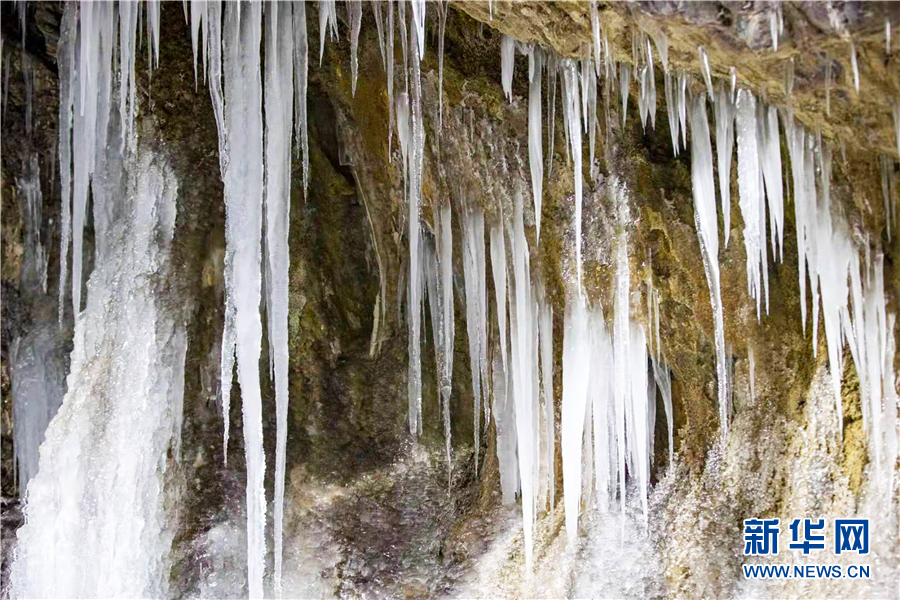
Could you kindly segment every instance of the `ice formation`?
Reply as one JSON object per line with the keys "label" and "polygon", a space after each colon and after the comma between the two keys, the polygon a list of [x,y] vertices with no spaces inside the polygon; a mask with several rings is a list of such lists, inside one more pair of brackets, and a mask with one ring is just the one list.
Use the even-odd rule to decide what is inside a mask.
{"label": "ice formation", "polygon": [[[108,224],[106,245],[89,280],[87,303],[75,329],[68,388],[63,405],[47,429],[41,451],[40,468],[28,486],[27,519],[18,531],[17,557],[12,568],[12,595],[19,597],[167,597],[173,516],[165,505],[164,483],[168,452],[179,440],[187,338],[182,315],[178,314],[181,300],[173,297],[154,281],[169,270],[169,249],[174,230],[178,184],[164,158],[145,150],[140,161],[127,166],[127,191],[118,201],[128,208]],[[20,344],[18,366],[29,360]]]}
{"label": "ice formation", "polygon": [[725,362],[724,318],[720,282],[720,269],[718,259],[719,248],[711,147],[705,99],[698,97],[693,101],[692,116],[692,139],[691,143],[692,169],[691,174],[696,224],[713,312],[717,370],[717,379],[720,427],[723,436],[728,434],[729,409],[726,397],[727,381]]}
{"label": "ice formation", "polygon": [[758,317],[760,316],[763,297],[764,293],[768,312],[768,288],[763,289],[763,285],[766,281],[763,277],[767,272],[765,233],[765,196],[763,192],[757,117],[757,104],[755,96],[747,90],[738,90],[736,106],[736,124],[738,148],[738,168],[739,204],[744,224],[743,235],[747,258],[747,277],[750,296],[756,300]]}
{"label": "ice formation", "polygon": [[[161,482],[169,446],[179,455],[186,336],[183,324],[146,274],[166,267],[174,226],[176,182],[163,157],[147,152],[136,159],[135,38],[142,30],[140,5],[83,3],[79,11],[67,4],[61,28],[59,138],[62,203],[59,321],[63,321],[70,235],[72,242],[72,305],[77,318],[82,308],[83,237],[89,194],[93,201],[97,259],[83,313],[77,321],[67,402],[46,433],[44,468],[36,472],[37,443],[62,388],[37,384],[54,365],[38,358],[50,332],[39,330],[34,340],[14,342],[11,367],[16,415],[16,449],[22,483],[31,479],[27,524],[19,531],[20,555],[12,571],[18,595],[166,595],[167,535]],[[227,452],[230,395],[235,356],[241,385],[247,476],[248,579],[250,596],[263,595],[266,513],[259,362],[262,337],[260,299],[264,294],[276,403],[274,589],[281,589],[287,401],[287,294],[292,130],[301,149],[304,194],[310,177],[306,103],[308,59],[305,3],[267,5],[265,63],[261,63],[262,6],[194,2],[189,17],[196,84],[202,39],[202,80],[207,81],[216,118],[226,206],[225,318],[221,362],[224,444]],[[667,416],[669,461],[673,460],[672,374],[661,350],[659,294],[648,281],[647,329],[631,316],[627,189],[615,178],[605,184],[618,212],[613,320],[608,323],[599,305],[590,305],[582,289],[582,126],[588,133],[591,168],[595,154],[597,78],[604,63],[607,108],[616,67],[601,31],[596,3],[591,3],[591,46],[579,64],[535,45],[518,47],[529,55],[529,163],[538,240],[543,186],[542,73],[546,65],[550,94],[547,177],[553,166],[556,79],[561,69],[566,147],[573,163],[577,287],[566,306],[563,334],[561,440],[567,537],[575,543],[582,502],[593,495],[604,513],[618,500],[624,515],[627,478],[636,483],[646,523],[657,390]],[[466,317],[475,404],[475,462],[479,461],[482,400],[486,426],[494,414],[503,503],[513,503],[521,488],[526,562],[531,565],[536,511],[555,500],[552,309],[541,284],[532,281],[521,186],[515,193],[514,218],[490,226],[491,261],[500,344],[489,368],[484,212],[467,207],[461,221]],[[787,134],[791,159],[803,325],[805,330],[807,284],[812,298],[814,350],[821,310],[840,431],[844,343],[857,369],[864,424],[878,484],[889,488],[897,451],[893,316],[886,311],[883,249],[866,238],[861,246],[830,201],[831,149],[795,123],[790,108],[794,64],[786,64]],[[414,436],[422,431],[421,370],[422,294],[428,292],[449,474],[451,457],[450,402],[454,339],[451,205],[443,202],[434,213],[434,238],[420,231],[425,141],[420,63],[425,51],[425,2],[416,0],[407,29],[405,2],[398,5],[405,90],[393,97],[394,2],[388,2],[386,33],[379,2],[372,3],[387,77],[390,149],[396,115],[408,212],[409,429]],[[750,288],[760,316],[763,294],[768,306],[766,209],[773,256],[784,256],[783,176],[777,111],[746,90],[713,86],[708,56],[700,46],[700,70],[715,111],[719,188],[727,246],[730,230],[730,175],[737,122],[739,198]],[[673,152],[686,147],[688,114],[692,125],[691,154],[695,218],[714,317],[719,415],[723,437],[729,430],[729,353],[725,347],[712,150],[704,97],[687,98],[687,74],[669,69],[667,37],[654,37],[662,66]],[[632,70],[640,88],[639,116],[655,126],[656,89],[650,36],[643,32],[633,35],[633,65],[617,65],[624,128]],[[32,221],[26,261],[46,291],[46,259],[39,233],[40,184],[25,178],[19,183]],[[356,91],[363,2],[348,2],[352,94]],[[159,64],[160,3],[147,4],[148,64]],[[501,42],[502,89],[511,103],[516,41],[505,35]],[[337,36],[336,3],[319,2],[320,64],[327,32]],[[442,96],[444,31],[448,6],[438,5],[438,94]],[[140,364],[139,373],[91,370],[94,360],[120,364]],[[82,499],[91,495],[114,498],[95,519]],[[73,453],[87,433],[103,439],[84,459]],[[120,197],[134,210],[112,217],[102,206]],[[780,10],[769,13],[773,50],[783,27]],[[107,175],[124,160],[128,176],[118,188]],[[112,400],[102,414],[87,401],[99,391]],[[751,401],[756,396],[754,348],[748,347]],[[850,42],[854,87],[860,91],[856,47]],[[885,184],[885,220],[890,235],[893,206]],[[141,455],[126,451],[137,434],[144,441]],[[900,152],[900,103],[892,111]],[[826,70],[826,104],[830,113],[831,61]],[[510,240],[512,278],[508,280],[505,228]],[[153,406],[136,420],[135,402]],[[94,335],[107,335],[108,345],[88,344]],[[890,21],[885,22],[886,50],[890,54]],[[135,376],[148,383],[134,396]],[[443,107],[438,99],[438,129],[442,127]]]}
{"label": "ice formation", "polygon": [[716,146],[720,201],[722,209],[724,232],[724,241],[726,248],[729,241],[731,225],[731,203],[730,199],[731,181],[731,171],[734,148],[734,107],[731,97],[722,85],[715,97],[714,109],[716,124]]}
{"label": "ice formation", "polygon": [[539,47],[531,46],[529,54],[529,79],[530,83],[528,117],[528,128],[529,160],[532,184],[536,229],[536,238],[539,243],[540,235],[543,171],[542,134],[541,85],[543,55]]}
{"label": "ice formation", "polygon": [[463,259],[466,306],[466,320],[474,404],[474,441],[476,472],[479,459],[481,422],[481,408],[482,396],[485,400],[485,426],[490,422],[490,415],[488,399],[487,344],[487,308],[486,265],[484,227],[484,213],[478,209],[463,217]]}
{"label": "ice formation", "polygon": [[[268,6],[266,15],[265,80],[265,163],[266,169],[264,199],[265,206],[266,308],[268,319],[268,346],[273,368],[276,398],[276,461],[274,511],[274,586],[276,595],[280,596],[282,588],[282,570],[285,472],[288,416],[288,318],[289,256],[288,237],[290,214],[291,162],[291,133],[293,128],[294,94],[293,81],[294,57],[291,4],[274,3]],[[361,16],[361,5],[356,5]]]}

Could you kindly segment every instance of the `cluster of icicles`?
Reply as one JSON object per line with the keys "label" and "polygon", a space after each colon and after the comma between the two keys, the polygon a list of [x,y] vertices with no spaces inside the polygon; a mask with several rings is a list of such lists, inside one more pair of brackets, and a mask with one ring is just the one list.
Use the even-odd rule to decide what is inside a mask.
{"label": "cluster of icicles", "polygon": [[[617,81],[624,125],[631,79],[640,85],[639,110],[643,126],[656,126],[655,47],[664,75],[666,104],[674,152],[687,148],[688,123],[693,130],[690,142],[696,223],[714,314],[721,430],[726,435],[729,421],[727,368],[718,258],[719,235],[706,97],[714,108],[719,189],[727,246],[730,230],[730,167],[737,141],[739,199],[751,297],[768,310],[766,209],[773,257],[783,257],[783,191],[778,110],[738,86],[734,71],[729,84],[714,86],[705,50],[698,50],[706,93],[694,94],[690,75],[670,69],[665,35],[635,34],[631,64],[614,60],[594,2],[591,13],[593,44],[581,60],[563,59],[551,51],[504,37],[501,46],[502,87],[511,101],[515,51],[529,55],[529,159],[537,236],[539,241],[543,176],[552,174],[552,151],[544,162],[541,97],[544,67],[552,96],[547,140],[553,148],[557,80],[560,74],[567,151],[574,166],[576,280],[564,319],[561,431],[567,535],[574,542],[582,494],[595,489],[599,506],[606,511],[617,496],[624,511],[626,471],[637,481],[646,514],[657,388],[663,398],[668,424],[669,456],[673,450],[671,379],[659,343],[659,297],[650,285],[645,328],[631,313],[627,231],[628,189],[614,177],[608,185],[619,216],[614,316],[610,327],[599,305],[589,306],[581,286],[582,134],[588,133],[590,164],[594,164],[599,78],[603,77],[606,125],[610,129],[610,99]],[[208,84],[216,117],[226,208],[226,319],[220,360],[225,445],[227,454],[230,387],[236,357],[241,388],[247,473],[248,573],[250,596],[263,596],[266,514],[259,363],[263,330],[259,301],[264,297],[277,411],[274,588],[280,593],[287,410],[288,224],[293,133],[301,151],[304,189],[309,179],[306,103],[308,48],[305,2],[265,4],[246,4],[213,1],[184,4],[193,42],[196,76]],[[540,281],[532,281],[520,192],[511,218],[488,226],[496,311],[500,325],[500,358],[488,365],[485,218],[477,209],[463,215],[463,268],[475,414],[475,459],[478,463],[479,433],[494,414],[503,498],[512,503],[521,489],[527,563],[531,564],[533,528],[538,507],[555,505],[552,310]],[[892,332],[894,317],[885,313],[882,254],[865,251],[863,263],[845,222],[831,214],[830,197],[831,152],[821,139],[795,124],[790,106],[782,115],[791,159],[804,326],[807,291],[812,296],[814,345],[821,302],[839,416],[842,349],[846,341],[859,374],[864,417],[880,475],[896,454]],[[422,430],[421,363],[422,304],[429,301],[449,466],[451,443],[449,411],[454,341],[451,218],[449,203],[435,211],[434,236],[424,235],[420,226],[425,138],[420,62],[425,52],[425,1],[412,1],[409,22],[406,2],[372,2],[389,96],[389,146],[396,127],[409,206],[409,428],[414,435]],[[64,298],[70,229],[73,249],[72,301],[77,315],[81,304],[82,239],[89,184],[100,169],[112,107],[118,105],[122,136],[133,130],[135,111],[135,54],[143,11],[139,3],[66,5],[60,56],[60,157],[63,198],[61,305]],[[351,69],[355,93],[362,1],[347,2],[351,41]],[[149,64],[159,64],[160,3],[147,2]],[[336,3],[319,2],[320,62],[327,34],[337,35]],[[404,86],[394,95],[395,15],[403,52]],[[437,2],[441,55],[448,5]],[[112,103],[117,71],[119,99]],[[265,65],[259,54],[265,37]],[[196,65],[202,47],[201,75]]]}

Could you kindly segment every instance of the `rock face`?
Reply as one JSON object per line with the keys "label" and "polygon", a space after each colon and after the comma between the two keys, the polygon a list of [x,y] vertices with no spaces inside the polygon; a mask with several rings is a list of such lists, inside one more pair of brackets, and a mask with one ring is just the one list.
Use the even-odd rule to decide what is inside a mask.
{"label": "rock face", "polygon": [[[466,339],[461,214],[479,207],[488,226],[512,215],[515,194],[531,195],[528,155],[528,63],[521,53],[515,59],[512,103],[505,100],[500,83],[500,33],[552,48],[562,56],[581,57],[592,41],[590,4],[583,2],[501,2],[454,2],[447,18],[443,72],[443,120],[438,122],[437,22],[428,18],[422,81],[426,135],[421,228],[431,236],[439,207],[452,205],[456,336],[451,407],[455,477],[444,498],[445,472],[399,461],[409,453],[406,429],[408,214],[397,134],[388,140],[388,96],[374,19],[366,9],[359,44],[359,80],[352,94],[348,25],[339,11],[339,40],[328,40],[322,65],[310,65],[310,187],[304,198],[299,161],[294,160],[290,222],[290,421],[288,435],[287,535],[297,555],[321,554],[309,571],[322,574],[322,588],[301,588],[307,593],[365,594],[371,590],[399,594],[381,575],[398,573],[411,560],[457,569],[478,560],[486,547],[479,534],[500,508],[494,424],[482,424],[482,466],[474,472],[472,390]],[[830,401],[824,333],[816,350],[802,329],[793,210],[786,199],[783,260],[768,264],[770,311],[758,321],[747,288],[741,214],[732,201],[730,243],[719,252],[728,354],[734,376],[733,436],[725,446],[719,440],[713,319],[694,219],[689,152],[674,157],[661,93],[655,128],[641,128],[634,83],[623,128],[618,93],[602,102],[595,165],[584,156],[584,280],[588,298],[612,315],[616,218],[607,183],[615,176],[627,186],[632,220],[628,225],[632,312],[644,318],[650,286],[659,292],[662,349],[673,371],[676,464],[670,466],[661,399],[656,422],[652,535],[657,542],[669,594],[692,597],[752,593],[817,594],[820,588],[748,589],[738,587],[742,519],[892,511],[896,531],[896,503],[879,504],[872,494],[853,361],[845,360],[843,432],[828,431]],[[889,312],[898,313],[897,243],[886,235],[879,156],[889,153],[893,183],[897,144],[890,112],[898,94],[897,51],[885,52],[884,20],[900,21],[900,7],[890,4],[790,2],[774,8],[765,2],[600,2],[599,18],[616,60],[632,62],[632,36],[645,30],[657,44],[666,39],[669,67],[687,70],[694,93],[704,93],[697,46],[706,47],[713,77],[727,80],[734,66],[739,87],[747,86],[781,107],[792,106],[797,119],[835,146],[832,201],[871,248],[883,247]],[[218,373],[223,317],[224,210],[214,114],[204,83],[194,87],[190,32],[177,2],[162,8],[161,67],[150,76],[139,54],[140,136],[167,156],[180,183],[173,253],[183,297],[191,298],[185,378],[184,458],[172,483],[178,504],[172,582],[187,593],[208,590],[207,565],[195,557],[235,516],[244,476],[239,387],[234,385],[228,467],[223,465]],[[50,249],[48,296],[22,289],[19,277],[24,231],[15,182],[33,152],[39,154],[42,173],[53,173],[58,85],[54,59],[60,12],[53,6],[28,4],[25,54],[21,52],[18,17],[3,11],[4,70],[11,74],[3,109],[3,496],[14,496],[8,371],[11,343],[28,333],[54,298],[59,265],[59,183],[45,176],[42,231]],[[568,157],[560,101],[544,88],[544,155],[553,154],[553,174],[545,177],[539,245],[531,202],[524,203],[533,277],[542,279],[554,309],[554,403],[560,420],[563,315],[574,271],[574,166]],[[436,453],[444,442],[428,311],[423,311],[423,453]],[[535,558],[538,570],[550,569],[564,544],[560,492],[555,510],[539,516]],[[417,502],[438,506],[422,523],[430,538],[407,538],[354,519],[369,509],[386,523],[408,524],[414,508],[397,500],[413,488]],[[519,537],[510,535],[504,594],[530,595]],[[264,377],[265,455],[275,452],[274,389]],[[35,78],[32,133],[26,133],[25,55]],[[361,551],[366,535],[380,537],[386,560],[376,565]],[[423,577],[411,596],[461,589]],[[490,349],[498,348],[493,286],[488,276]],[[395,92],[406,85],[399,40],[395,40]],[[793,59],[793,97],[785,96],[785,67]],[[857,55],[861,88],[854,90],[850,43]],[[334,541],[326,544],[302,536],[308,528]],[[271,495],[275,461],[268,459],[266,489]],[[391,549],[406,544],[423,552],[391,555]],[[779,31],[777,52],[772,50],[770,17]],[[755,356],[754,397],[750,393],[750,352]],[[548,148],[547,129],[554,115],[556,136]],[[557,490],[561,490],[561,455],[556,451]],[[827,71],[835,78],[826,110]],[[400,503],[399,513],[379,512],[385,504]],[[736,165],[732,170],[732,198],[737,196]]]}

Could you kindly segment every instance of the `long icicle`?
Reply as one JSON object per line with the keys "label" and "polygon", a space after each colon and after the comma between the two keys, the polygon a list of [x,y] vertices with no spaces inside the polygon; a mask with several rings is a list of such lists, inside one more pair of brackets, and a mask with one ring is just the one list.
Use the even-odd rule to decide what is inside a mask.
{"label": "long icicle", "polygon": [[291,133],[293,126],[293,28],[291,4],[274,2],[267,5],[266,24],[265,115],[266,164],[265,191],[266,235],[266,265],[268,332],[269,352],[273,357],[276,404],[276,462],[274,508],[274,581],[275,595],[280,597],[282,592],[282,573],[284,497],[288,416],[288,297],[290,256],[288,242],[290,213],[291,163]]}

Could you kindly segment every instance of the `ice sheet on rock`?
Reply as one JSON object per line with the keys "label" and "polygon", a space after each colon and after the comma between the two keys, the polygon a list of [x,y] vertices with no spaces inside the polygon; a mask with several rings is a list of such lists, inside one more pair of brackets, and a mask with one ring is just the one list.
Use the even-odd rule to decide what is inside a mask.
{"label": "ice sheet on rock", "polygon": [[729,409],[726,399],[727,381],[725,357],[724,322],[720,283],[720,271],[718,259],[718,234],[712,166],[712,156],[705,102],[701,96],[694,100],[692,112],[692,184],[696,227],[700,244],[713,312],[717,370],[717,378],[720,430],[725,437],[728,431]]}
{"label": "ice sheet on rock", "polygon": [[[126,192],[117,199],[123,208],[105,230],[107,251],[90,276],[86,306],[76,323],[66,399],[47,429],[40,453],[40,467],[29,485],[25,524],[18,531],[17,557],[12,567],[12,595],[19,597],[168,597],[168,554],[172,546],[168,527],[172,520],[164,495],[169,450],[176,454],[187,335],[180,307],[186,302],[163,284],[170,270],[169,251],[174,229],[178,183],[164,158],[146,150],[140,159],[126,165]],[[19,344],[16,367],[38,376],[32,369],[42,369],[40,386],[62,385],[59,358],[49,358],[42,336],[38,331],[29,349]]]}

